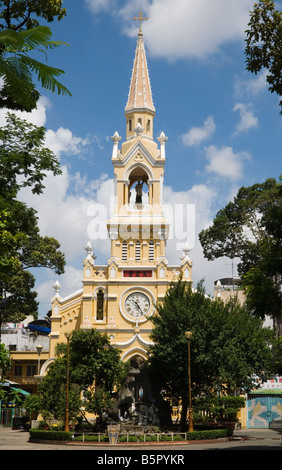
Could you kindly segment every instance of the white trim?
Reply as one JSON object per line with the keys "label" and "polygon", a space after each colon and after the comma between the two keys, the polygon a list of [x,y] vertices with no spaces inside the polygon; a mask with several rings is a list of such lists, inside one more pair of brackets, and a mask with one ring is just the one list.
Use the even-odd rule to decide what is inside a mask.
{"label": "white trim", "polygon": [[130,350],[124,354],[121,358],[122,361],[125,361],[125,359],[127,360],[137,355],[142,357],[145,361],[146,359],[147,361],[148,357],[147,351],[141,348],[136,347],[131,350]]}

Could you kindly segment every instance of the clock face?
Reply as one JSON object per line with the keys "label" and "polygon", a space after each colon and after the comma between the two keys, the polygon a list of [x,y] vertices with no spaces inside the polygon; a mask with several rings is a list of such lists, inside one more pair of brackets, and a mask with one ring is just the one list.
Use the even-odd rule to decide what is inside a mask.
{"label": "clock face", "polygon": [[141,292],[133,292],[127,296],[124,303],[124,307],[127,314],[133,317],[140,317],[145,316],[149,313],[150,307],[150,301],[148,297],[148,296]]}

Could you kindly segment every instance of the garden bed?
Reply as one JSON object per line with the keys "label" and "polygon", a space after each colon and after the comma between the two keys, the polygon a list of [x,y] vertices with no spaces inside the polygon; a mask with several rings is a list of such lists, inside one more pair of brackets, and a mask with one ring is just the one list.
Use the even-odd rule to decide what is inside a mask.
{"label": "garden bed", "polygon": [[[205,430],[180,433],[167,432],[169,433],[120,433],[118,439],[118,443],[124,443],[137,442],[141,443],[158,442],[170,442],[210,440],[228,438],[232,436],[232,430],[228,429],[215,429],[211,430]],[[45,441],[55,440],[61,442],[94,442],[101,443],[110,442],[107,433],[76,433],[61,431],[30,429],[30,438],[34,443],[36,440]]]}

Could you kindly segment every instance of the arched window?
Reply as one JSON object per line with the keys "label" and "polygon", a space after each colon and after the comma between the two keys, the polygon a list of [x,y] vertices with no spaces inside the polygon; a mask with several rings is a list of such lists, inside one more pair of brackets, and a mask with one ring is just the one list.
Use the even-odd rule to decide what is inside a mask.
{"label": "arched window", "polygon": [[125,240],[122,244],[122,261],[125,262],[127,261],[127,243]]}
{"label": "arched window", "polygon": [[104,293],[102,289],[99,289],[97,293],[97,306],[96,319],[99,320],[103,320],[104,316]]}
{"label": "arched window", "polygon": [[151,241],[149,243],[149,261],[154,261],[154,243],[155,242]]}

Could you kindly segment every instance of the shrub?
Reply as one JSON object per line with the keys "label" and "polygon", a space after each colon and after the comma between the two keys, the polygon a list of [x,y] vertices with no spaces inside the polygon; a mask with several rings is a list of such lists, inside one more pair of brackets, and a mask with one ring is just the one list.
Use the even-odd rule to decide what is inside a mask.
{"label": "shrub", "polygon": [[157,435],[146,435],[145,440],[147,442],[152,442],[157,441]]}
{"label": "shrub", "polygon": [[212,430],[207,430],[199,431],[187,432],[186,435],[186,440],[205,440],[223,438],[232,436],[232,432],[233,433],[232,429],[216,429]]}
{"label": "shrub", "polygon": [[52,440],[67,441],[72,440],[72,434],[71,432],[63,431],[54,431],[35,429],[30,429],[29,432],[32,439],[48,440]]}
{"label": "shrub", "polygon": [[195,399],[194,406],[195,413],[194,414],[195,419],[203,422],[213,420],[217,422],[232,421],[236,421],[239,410],[245,406],[245,398],[241,396],[222,396],[220,397],[213,397],[199,398]]}
{"label": "shrub", "polygon": [[128,440],[128,442],[138,442],[138,440],[137,436],[128,436],[128,439],[126,435],[123,435],[119,437],[119,442],[127,442],[127,438]]}

